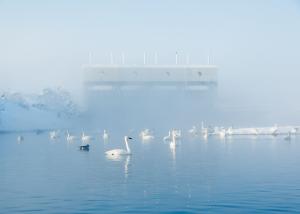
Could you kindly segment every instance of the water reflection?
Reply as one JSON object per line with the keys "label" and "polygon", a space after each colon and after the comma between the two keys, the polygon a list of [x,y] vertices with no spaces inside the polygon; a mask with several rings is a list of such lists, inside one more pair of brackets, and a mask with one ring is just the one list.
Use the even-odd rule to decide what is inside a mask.
{"label": "water reflection", "polygon": [[177,161],[176,160],[176,147],[170,147],[170,149],[172,157],[173,162]]}
{"label": "water reflection", "polygon": [[[108,145],[103,145],[102,141],[91,145],[90,152],[79,152],[80,139],[76,144],[68,144],[65,138],[61,136],[60,143],[50,143],[48,133],[39,135],[22,133],[25,140],[19,146],[16,142],[19,133],[12,135],[0,135],[2,146],[0,153],[0,181],[0,200],[1,204],[0,213],[13,213],[18,211],[14,204],[22,204],[22,210],[46,210],[53,213],[58,213],[60,208],[57,203],[74,213],[78,210],[83,213],[99,213],[99,211],[115,213],[121,212],[128,213],[158,212],[167,207],[172,211],[181,211],[188,206],[195,208],[186,210],[197,214],[209,207],[213,207],[212,213],[231,213],[239,209],[243,212],[257,212],[257,206],[266,208],[276,205],[278,209],[299,211],[299,175],[298,164],[300,160],[299,153],[300,149],[299,138],[293,136],[291,141],[285,141],[283,134],[276,137],[260,136],[252,139],[247,136],[227,136],[225,143],[217,137],[210,136],[207,143],[200,137],[195,141],[190,141],[186,138],[182,139],[182,143],[174,148],[170,148],[169,144],[156,141],[152,144],[132,143],[134,156],[105,156],[106,146],[114,147],[113,141]],[[277,202],[283,198],[278,196],[287,196],[284,206]],[[44,198],[35,198],[41,194]],[[17,191],[23,191],[23,196]],[[79,185],[80,189],[73,187]],[[123,132],[117,135],[123,136]]]}
{"label": "water reflection", "polygon": [[124,170],[125,178],[127,178],[129,174],[129,168],[130,160],[130,156],[127,156],[125,162],[124,166]]}
{"label": "water reflection", "polygon": [[124,172],[125,178],[127,178],[129,174],[129,168],[131,156],[129,155],[123,156],[125,155],[106,155],[106,159],[110,161],[120,162],[124,162]]}

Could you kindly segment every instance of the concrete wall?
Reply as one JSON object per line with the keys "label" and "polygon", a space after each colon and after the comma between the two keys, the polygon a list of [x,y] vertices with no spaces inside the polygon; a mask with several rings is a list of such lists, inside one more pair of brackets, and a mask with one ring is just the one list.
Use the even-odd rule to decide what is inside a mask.
{"label": "concrete wall", "polygon": [[94,65],[85,67],[85,90],[88,107],[88,111],[93,119],[108,126],[117,123],[123,123],[126,127],[129,123],[134,126],[146,126],[155,124],[156,122],[170,124],[182,123],[182,121],[199,121],[212,112],[217,91],[217,67],[212,65],[202,66],[98,66]]}
{"label": "concrete wall", "polygon": [[91,83],[95,82],[102,83],[108,83],[129,82],[134,83],[161,82],[188,82],[217,83],[217,67],[213,65],[208,65],[198,66],[194,65],[184,66],[112,66],[91,65],[89,66],[84,66],[84,78],[85,83]]}

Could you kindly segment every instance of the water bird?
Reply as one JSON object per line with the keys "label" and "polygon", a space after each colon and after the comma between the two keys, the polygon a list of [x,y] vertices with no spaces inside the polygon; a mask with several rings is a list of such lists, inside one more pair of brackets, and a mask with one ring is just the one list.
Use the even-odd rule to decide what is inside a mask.
{"label": "water bird", "polygon": [[202,134],[204,139],[207,140],[209,135],[208,133],[208,129],[206,128],[202,130]]}
{"label": "water bird", "polygon": [[226,135],[233,135],[233,127],[229,127],[226,131]]}
{"label": "water bird", "polygon": [[223,128],[221,128],[218,133],[218,134],[220,138],[224,138],[226,135],[226,130]]}
{"label": "water bird", "polygon": [[72,142],[77,139],[77,137],[73,135],[70,135],[69,131],[67,131],[67,138],[66,138],[68,142]]}
{"label": "water bird", "polygon": [[290,132],[292,133],[290,134],[297,134],[298,130],[299,129],[295,127],[293,128],[292,128]]}
{"label": "water bird", "polygon": [[125,135],[124,140],[126,148],[126,150],[122,149],[116,149],[110,150],[105,152],[106,155],[111,156],[117,156],[130,155],[132,154],[128,144],[128,140],[130,140],[133,138],[126,136]]}
{"label": "water bird", "polygon": [[82,143],[87,143],[91,141],[92,140],[92,136],[86,135],[85,134],[83,131],[81,138]]}
{"label": "water bird", "polygon": [[284,140],[289,141],[291,140],[291,132],[288,132],[288,135],[284,137]]}
{"label": "water bird", "polygon": [[165,142],[170,141],[172,140],[171,131],[169,131],[168,135],[163,138],[164,143]]}
{"label": "water bird", "polygon": [[274,126],[270,128],[271,135],[276,136],[277,136],[278,132],[277,134],[278,128],[277,124],[274,125]]}
{"label": "water bird", "polygon": [[140,134],[141,139],[142,137],[142,141],[149,141],[154,139],[154,137],[151,133],[149,129],[147,129],[143,130]]}
{"label": "water bird", "polygon": [[172,141],[170,143],[170,147],[171,149],[175,149],[177,145],[176,138],[176,133],[177,135],[176,130],[173,130],[172,133]]}
{"label": "water bird", "polygon": [[188,129],[189,134],[193,136],[198,136],[198,132],[196,126],[193,126],[189,131]]}
{"label": "water bird", "polygon": [[50,132],[49,133],[50,139],[54,140],[58,138],[59,136],[59,131],[52,131]]}
{"label": "water bird", "polygon": [[80,150],[89,151],[89,144],[85,144],[87,145],[83,145],[79,146],[79,148]]}
{"label": "water bird", "polygon": [[19,143],[23,141],[24,139],[24,137],[20,135],[17,137],[17,140]]}
{"label": "water bird", "polygon": [[174,135],[174,138],[177,139],[181,139],[182,134],[181,136],[181,130],[176,130],[175,128],[172,132],[172,135]]}
{"label": "water bird", "polygon": [[108,132],[105,130],[103,132],[103,137],[102,135],[104,142],[108,142],[109,136]]}
{"label": "water bird", "polygon": [[251,131],[252,134],[257,135],[259,134],[259,130],[257,128],[253,128]]}
{"label": "water bird", "polygon": [[204,139],[207,140],[207,139],[209,135],[209,133],[208,128],[204,126],[204,122],[202,120],[201,125],[201,132]]}

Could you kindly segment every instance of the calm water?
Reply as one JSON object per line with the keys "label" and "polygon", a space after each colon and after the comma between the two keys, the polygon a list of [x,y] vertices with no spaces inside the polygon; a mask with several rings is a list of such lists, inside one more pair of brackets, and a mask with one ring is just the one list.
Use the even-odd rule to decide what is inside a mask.
{"label": "calm water", "polygon": [[[300,138],[295,138],[288,142],[281,137],[234,137],[224,140],[211,138],[206,142],[200,139],[190,139],[186,137],[175,151],[170,150],[169,145],[159,140],[146,144],[140,142],[135,132],[130,135],[135,139],[131,142],[132,156],[118,160],[110,160],[105,157],[104,152],[108,149],[124,147],[122,133],[112,133],[113,137],[109,143],[103,144],[100,132],[88,152],[77,150],[81,142],[67,143],[64,137],[57,141],[49,140],[48,133],[37,135],[33,133],[24,134],[25,140],[18,144],[16,140],[18,134],[0,134],[0,213],[115,213],[119,212],[128,213],[145,213],[150,212],[171,213],[175,212],[198,213],[249,213],[300,212]],[[96,136],[95,132],[91,131],[87,133]],[[161,139],[162,134],[158,133],[157,139]]]}

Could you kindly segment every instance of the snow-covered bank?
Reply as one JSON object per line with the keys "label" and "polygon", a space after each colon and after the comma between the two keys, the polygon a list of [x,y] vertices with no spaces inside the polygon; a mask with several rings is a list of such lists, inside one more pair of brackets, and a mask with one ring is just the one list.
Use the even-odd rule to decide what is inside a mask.
{"label": "snow-covered bank", "polygon": [[73,101],[69,93],[61,89],[45,89],[39,94],[31,94],[13,93],[7,92],[1,93],[0,104],[0,131],[4,132],[7,131],[20,131],[39,130],[68,127],[80,116],[80,112],[77,106]]}

